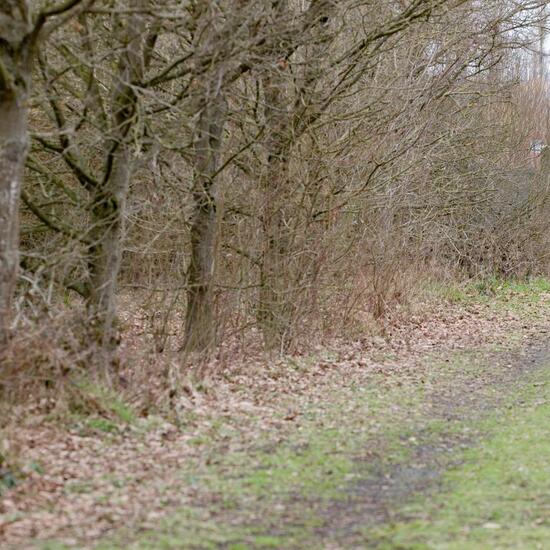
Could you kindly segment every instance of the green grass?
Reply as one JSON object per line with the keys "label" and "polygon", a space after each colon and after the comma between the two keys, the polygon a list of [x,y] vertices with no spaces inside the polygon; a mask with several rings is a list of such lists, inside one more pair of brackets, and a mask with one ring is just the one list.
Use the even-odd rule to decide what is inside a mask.
{"label": "green grass", "polygon": [[125,402],[120,394],[113,390],[86,378],[83,378],[75,384],[75,388],[72,396],[68,398],[69,416],[66,420],[75,425],[84,433],[88,431],[101,432],[112,434],[117,433],[124,425],[133,425],[137,423],[137,417],[132,407]]}
{"label": "green grass", "polygon": [[[365,439],[370,431],[383,432],[383,439],[377,443],[377,450],[396,460],[404,459],[407,449],[400,437],[410,415],[404,406],[417,406],[418,395],[406,388],[383,389],[375,383],[370,387],[351,387],[331,396],[331,406],[320,408],[313,405],[303,411],[301,421],[282,443],[265,435],[241,451],[213,453],[216,458],[211,465],[190,468],[178,474],[186,486],[196,488],[209,503],[207,507],[191,506],[180,508],[175,515],[161,520],[157,529],[142,533],[137,540],[133,533],[121,531],[113,538],[99,544],[96,550],[113,550],[124,548],[147,550],[186,548],[308,548],[316,530],[324,521],[318,515],[318,508],[345,496],[348,484],[359,471],[354,458],[364,452]],[[398,393],[404,408],[392,418],[383,419],[383,411],[392,406]],[[218,426],[210,440],[206,437],[196,444],[216,446],[216,433],[226,433],[223,426]],[[395,425],[395,417],[402,414],[402,423]],[[364,464],[362,469],[369,470],[370,464]]]}
{"label": "green grass", "polygon": [[[364,480],[375,474],[373,466],[391,469],[392,465],[407,464],[416,443],[427,444],[463,431],[465,424],[431,417],[426,407],[426,386],[445,388],[466,377],[470,379],[494,367],[480,350],[456,353],[445,362],[431,357],[432,367],[424,383],[415,382],[397,386],[384,387],[380,380],[367,387],[354,386],[342,389],[330,397],[330,406],[305,410],[301,421],[282,443],[271,442],[268,437],[241,451],[217,455],[216,462],[199,470],[194,469],[180,473],[186,485],[195,487],[207,498],[208,506],[191,506],[180,509],[175,515],[160,522],[158,528],[143,534],[137,539],[130,533],[119,533],[117,537],[98,546],[96,550],[113,550],[124,547],[143,550],[178,548],[301,548],[320,548],[324,542],[316,532],[325,521],[324,510],[332,503],[345,502],[355,479]],[[446,494],[441,501],[433,501],[436,513],[446,506],[450,509],[435,522],[421,514],[433,504],[431,499],[421,500],[402,512],[413,520],[362,533],[360,541],[354,539],[353,544],[386,548],[430,548],[430,539],[467,525],[462,518],[451,524],[458,509],[479,519],[476,532],[471,528],[454,548],[464,548],[482,534],[498,535],[499,530],[491,530],[500,520],[498,515],[484,515],[485,502],[475,507],[475,495],[466,493],[453,502]],[[474,469],[466,473],[451,473],[445,480],[449,487],[464,477],[476,491],[482,486],[475,475],[484,475],[487,495],[498,495],[499,489],[490,470]],[[495,417],[467,427],[472,437],[498,429],[502,420],[499,413]],[[456,450],[454,454],[441,460],[455,461],[458,457],[481,466],[474,450],[460,456],[464,451]],[[512,421],[511,413],[503,403],[507,423]],[[501,443],[495,454],[500,455],[507,444]],[[536,395],[527,392],[524,399],[535,399]],[[471,501],[472,507],[465,506],[464,500]],[[335,542],[342,535],[334,532]],[[498,463],[487,468],[502,467]]]}
{"label": "green grass", "polygon": [[489,277],[470,281],[459,285],[443,285],[435,283],[430,285],[427,289],[428,293],[444,299],[451,303],[464,304],[488,303],[497,306],[503,304],[520,306],[526,304],[539,302],[543,294],[550,292],[550,279],[539,277],[530,278],[522,280],[509,280],[492,277]]}
{"label": "green grass", "polygon": [[524,407],[515,407],[499,413],[485,423],[484,428],[495,435],[463,454],[464,465],[449,472],[444,477],[445,490],[431,498],[422,498],[401,510],[401,516],[406,519],[389,526],[365,532],[365,538],[374,548],[389,549],[414,549],[477,550],[511,548],[521,550],[547,548],[550,540],[550,411],[550,380],[548,385],[536,386],[543,391],[530,391],[531,405]]}
{"label": "green grass", "polygon": [[[550,538],[550,525],[541,524],[540,508],[550,509],[550,455],[550,404],[539,403],[541,387],[550,396],[542,379],[535,387],[531,381],[521,395],[523,401],[531,403],[529,407],[511,407],[518,397],[513,391],[496,412],[473,422],[450,422],[428,416],[425,410],[424,384],[386,388],[372,387],[352,387],[332,397],[331,406],[322,410],[311,410],[298,430],[282,444],[270,450],[251,449],[240,453],[231,453],[201,473],[195,473],[187,480],[211,496],[211,504],[205,509],[190,507],[163,521],[157,529],[141,536],[128,547],[143,550],[178,548],[301,548],[320,548],[326,541],[316,532],[326,519],[323,512],[330,503],[345,502],[354,479],[366,480],[372,475],[371,462],[354,460],[375,450],[375,463],[386,468],[410,462],[411,442],[426,444],[466,431],[476,439],[482,434],[494,434],[480,446],[468,451],[457,449],[441,459],[450,463],[460,459],[466,465],[443,476],[445,491],[439,496],[422,496],[399,512],[404,521],[363,531],[349,542],[354,547],[393,549],[447,548],[452,549],[537,548],[536,543]],[[443,387],[464,376],[470,377],[494,367],[484,354],[479,352],[457,353],[448,361],[434,367],[433,382]],[[123,547],[115,541],[97,548],[108,550]],[[334,541],[338,543],[341,533],[334,532]]]}
{"label": "green grass", "polygon": [[[329,406],[320,407],[313,405],[303,411],[300,421],[282,443],[270,439],[268,434],[244,450],[225,454],[216,452],[214,463],[199,470],[193,469],[179,474],[187,486],[197,487],[209,503],[206,508],[191,506],[179,510],[177,514],[160,522],[158,529],[144,533],[130,545],[124,547],[145,550],[176,548],[298,548],[302,549],[323,547],[316,530],[324,523],[323,510],[332,503],[347,500],[350,486],[356,479],[368,479],[383,462],[388,468],[393,464],[406,463],[410,459],[411,443],[422,429],[422,442],[429,442],[452,430],[448,422],[426,416],[424,383],[386,386],[382,377],[372,379],[369,386],[344,386],[330,396]],[[481,353],[459,354],[450,363],[442,362],[438,378],[452,384],[451,375],[476,362],[478,369],[491,368]],[[123,540],[131,538],[131,534],[121,532],[114,540],[98,545],[97,550],[109,550],[123,547]]]}

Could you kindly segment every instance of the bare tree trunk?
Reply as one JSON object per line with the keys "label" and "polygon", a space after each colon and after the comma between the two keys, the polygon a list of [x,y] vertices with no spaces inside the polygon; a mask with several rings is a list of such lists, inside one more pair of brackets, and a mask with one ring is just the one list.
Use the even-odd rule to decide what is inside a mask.
{"label": "bare tree trunk", "polygon": [[[116,300],[117,282],[124,247],[126,205],[132,169],[131,131],[136,122],[138,98],[133,83],[142,80],[145,60],[144,43],[144,18],[138,14],[128,18],[126,27],[125,48],[119,59],[119,68],[113,101],[112,134],[107,143],[107,156],[105,173],[103,179],[98,186],[92,204],[93,223],[92,240],[93,244],[89,249],[90,294],[88,300],[88,308],[93,317],[97,339],[104,351],[109,354],[116,348],[118,341],[116,325],[117,305]],[[140,0],[131,3],[133,7],[139,7]]]}
{"label": "bare tree trunk", "polygon": [[[315,86],[322,73],[322,63],[326,39],[325,33],[333,7],[333,3],[320,0],[311,3],[304,14],[305,23],[304,30],[312,36],[312,44],[309,50],[310,59],[303,59],[303,81],[297,92],[294,104],[290,106],[286,86],[296,84],[296,74],[289,71],[288,55],[296,49],[290,44],[288,51],[281,50],[270,72],[263,77],[267,137],[264,144],[267,161],[266,169],[262,180],[263,201],[261,218],[263,235],[263,246],[260,267],[260,288],[257,314],[267,347],[284,349],[290,344],[292,337],[292,326],[296,320],[300,279],[293,271],[292,250],[295,237],[291,228],[292,208],[292,185],[289,179],[289,165],[292,146],[308,126],[308,120],[314,121],[316,117]],[[283,17],[288,9],[288,0],[282,0],[276,4],[277,17]]]}
{"label": "bare tree trunk", "polygon": [[548,13],[547,6],[544,6],[543,9],[542,16],[539,28],[539,49],[537,59],[537,74],[540,79],[542,83],[546,82],[547,73],[546,60],[546,52],[545,54],[546,46],[546,38],[548,33],[547,29]]}
{"label": "bare tree trunk", "polygon": [[52,9],[33,13],[33,7],[26,2],[14,2],[2,0],[0,4],[0,351],[8,340],[11,322],[13,301],[19,263],[19,200],[25,163],[28,149],[27,112],[27,103],[32,83],[32,64],[39,42],[49,31],[44,28],[47,21],[60,15],[68,19],[67,12],[76,11],[81,0],[71,1]]}
{"label": "bare tree trunk", "polygon": [[190,351],[206,351],[214,345],[216,338],[216,325],[215,321],[212,284],[214,275],[217,226],[215,187],[215,180],[219,164],[226,113],[226,103],[222,91],[216,88],[221,79],[208,83],[204,96],[204,103],[197,126],[194,145],[193,186],[194,204],[191,231],[191,254],[187,280],[188,290],[188,299],[185,328],[185,350]]}
{"label": "bare tree trunk", "polygon": [[16,7],[10,3],[0,5],[0,351],[8,341],[13,312],[13,301],[19,263],[19,200],[28,146],[27,123],[27,102],[31,85],[31,64],[39,29],[34,34],[27,21],[21,21]]}
{"label": "bare tree trunk", "polygon": [[260,285],[258,309],[257,314],[267,347],[272,348],[285,348],[289,342],[294,306],[292,299],[291,276],[287,270],[289,257],[289,237],[285,217],[285,209],[280,199],[285,192],[284,188],[287,183],[286,175],[288,166],[286,161],[282,160],[272,163],[269,173],[273,176],[265,181],[264,203],[262,219],[263,245],[260,267]]}
{"label": "bare tree trunk", "polygon": [[10,89],[0,73],[0,348],[5,345],[8,339],[12,315],[12,306],[19,262],[19,200],[24,166],[28,147],[26,93],[18,88]]}
{"label": "bare tree trunk", "polygon": [[289,277],[286,270],[289,253],[288,241],[289,237],[285,217],[285,199],[288,195],[288,169],[289,155],[288,146],[289,138],[288,134],[289,118],[285,98],[282,68],[277,68],[275,73],[264,78],[265,118],[268,135],[265,145],[267,162],[262,179],[263,202],[261,220],[263,236],[263,246],[260,264],[260,287],[257,314],[267,347],[283,347],[287,344],[292,314],[292,305],[289,293]]}
{"label": "bare tree trunk", "polygon": [[104,350],[111,351],[115,349],[117,344],[116,316],[117,312],[116,298],[117,280],[121,262],[125,229],[125,223],[124,218],[131,171],[130,166],[130,155],[126,144],[120,143],[118,150],[114,154],[112,174],[95,197],[92,209],[94,219],[93,244],[90,250],[89,266],[90,270],[90,294],[88,300],[88,306],[93,318],[98,341]]}

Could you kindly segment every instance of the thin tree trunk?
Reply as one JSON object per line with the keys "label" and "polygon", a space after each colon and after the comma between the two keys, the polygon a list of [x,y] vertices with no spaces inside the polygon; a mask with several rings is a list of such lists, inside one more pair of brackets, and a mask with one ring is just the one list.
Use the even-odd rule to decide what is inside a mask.
{"label": "thin tree trunk", "polygon": [[[290,52],[280,51],[280,59],[275,59],[271,72],[263,76],[263,82],[267,136],[264,144],[267,161],[262,180],[263,202],[261,219],[263,235],[263,245],[260,266],[260,287],[257,316],[267,347],[285,349],[291,342],[293,325],[297,320],[298,298],[298,279],[292,268],[292,249],[294,236],[290,228],[292,212],[291,206],[292,185],[289,179],[290,152],[293,145],[307,127],[309,119],[315,120],[315,85],[322,72],[318,60],[323,59],[325,39],[323,35],[326,29],[333,6],[331,2],[320,0],[310,4],[305,13],[309,32],[316,32],[316,40],[310,50],[311,60],[303,60],[303,84],[299,90],[294,105],[290,105],[286,87],[290,81],[295,83],[296,73],[291,78],[287,58]],[[275,7],[279,16],[284,16],[288,9],[288,0],[280,0]]]}
{"label": "thin tree trunk", "polygon": [[112,173],[96,196],[92,209],[94,221],[94,231],[93,244],[90,250],[89,266],[90,270],[90,294],[88,300],[88,306],[94,322],[97,339],[103,349],[108,352],[113,351],[116,347],[118,339],[116,325],[117,306],[116,301],[117,282],[122,256],[125,231],[125,212],[131,171],[130,166],[130,155],[126,144],[119,144],[119,149],[114,155]]}
{"label": "thin tree trunk", "polygon": [[27,102],[31,86],[31,64],[37,37],[30,34],[31,30],[29,25],[20,21],[15,7],[9,4],[0,6],[0,353],[9,339],[13,315],[13,304],[19,264],[19,200],[28,147],[27,112]]}
{"label": "thin tree trunk", "polygon": [[[128,18],[126,28],[126,47],[119,60],[119,69],[113,102],[112,134],[106,145],[107,155],[105,174],[96,191],[92,204],[93,225],[92,238],[93,243],[89,251],[90,293],[88,300],[88,308],[93,318],[97,341],[108,355],[116,348],[118,341],[116,324],[117,312],[117,283],[124,246],[126,205],[132,170],[131,131],[136,122],[138,98],[132,83],[142,80],[145,60],[144,41],[144,18],[137,13]],[[131,7],[139,7],[141,0],[131,1]]]}
{"label": "thin tree trunk", "polygon": [[13,302],[19,264],[19,201],[28,147],[28,109],[27,104],[32,84],[32,64],[39,42],[44,36],[44,26],[48,18],[65,14],[74,8],[78,9],[79,0],[70,2],[56,10],[33,13],[32,6],[26,2],[8,2],[0,0],[0,352],[8,341],[13,315]]}
{"label": "thin tree trunk", "polygon": [[13,299],[19,263],[19,199],[26,156],[28,147],[26,94],[17,88],[11,89],[3,85],[0,77],[0,350],[8,341],[12,317]]}
{"label": "thin tree trunk", "polygon": [[[220,158],[224,124],[226,116],[226,105],[222,90],[209,88],[204,92],[204,104],[197,126],[194,147],[194,158],[193,191],[194,205],[191,229],[191,254],[187,280],[188,288],[188,300],[185,327],[185,350],[190,351],[208,351],[216,342],[216,328],[212,285],[215,265],[217,226],[216,199],[214,186]],[[207,86],[216,87],[215,81]]]}
{"label": "thin tree trunk", "polygon": [[289,120],[285,98],[282,68],[276,68],[276,72],[264,78],[265,111],[266,125],[269,133],[265,145],[267,159],[265,171],[262,179],[263,201],[261,218],[263,237],[263,246],[260,267],[260,288],[257,315],[267,347],[283,347],[287,344],[292,313],[292,305],[289,293],[289,276],[287,270],[289,250],[288,244],[289,236],[285,221],[286,199],[288,195],[288,174],[289,152],[287,147],[289,140],[288,132]]}
{"label": "thin tree trunk", "polygon": [[287,269],[289,256],[289,240],[288,229],[285,223],[285,214],[284,207],[279,199],[284,192],[286,181],[285,174],[288,167],[285,160],[272,164],[269,172],[272,176],[267,182],[264,197],[265,202],[262,219],[263,247],[260,265],[260,281],[259,300],[257,314],[267,348],[285,348],[289,342],[293,308],[291,282],[291,276]]}

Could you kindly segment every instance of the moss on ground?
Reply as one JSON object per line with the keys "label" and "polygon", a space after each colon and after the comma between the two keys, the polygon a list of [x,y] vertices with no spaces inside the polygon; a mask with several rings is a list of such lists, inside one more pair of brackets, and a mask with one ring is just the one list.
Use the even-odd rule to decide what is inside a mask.
{"label": "moss on ground", "polygon": [[437,283],[431,284],[427,289],[427,293],[438,298],[442,298],[452,303],[463,304],[488,304],[498,309],[505,305],[519,311],[524,311],[526,305],[539,303],[550,290],[550,279],[537,277],[521,280],[507,280],[494,277],[490,277],[479,280],[474,280],[461,284],[444,285]]}

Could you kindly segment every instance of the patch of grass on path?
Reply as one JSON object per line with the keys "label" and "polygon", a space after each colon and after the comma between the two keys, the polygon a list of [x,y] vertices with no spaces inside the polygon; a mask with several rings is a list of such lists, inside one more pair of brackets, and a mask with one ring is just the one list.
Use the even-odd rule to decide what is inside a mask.
{"label": "patch of grass on path", "polygon": [[[290,416],[286,409],[276,413],[288,423],[283,431],[260,429],[252,435],[241,435],[222,418],[217,419],[218,430],[193,442],[209,451],[174,473],[174,484],[183,488],[186,504],[143,520],[139,532],[135,526],[124,527],[85,547],[100,550],[224,549],[237,550],[268,548],[310,550],[322,548],[447,549],[537,548],[550,537],[550,470],[550,383],[550,372],[544,370],[545,354],[521,353],[524,333],[519,339],[509,333],[498,342],[474,348],[425,352],[415,365],[394,374],[372,372],[364,378],[344,379],[321,400],[303,401]],[[530,306],[547,296],[548,284],[536,279],[520,289],[510,285],[497,287],[497,296],[487,308],[517,308],[522,319],[531,315]],[[473,304],[485,300],[480,290],[469,290]],[[51,550],[70,547],[51,542],[40,548]],[[458,463],[464,464],[442,475],[445,470]],[[535,373],[541,379],[533,386]],[[467,451],[466,446],[479,445]]]}
{"label": "patch of grass on path", "polygon": [[513,548],[523,550],[548,548],[550,532],[550,382],[546,373],[546,380],[534,385],[525,400],[530,405],[510,408],[485,423],[485,428],[495,435],[463,455],[464,465],[445,474],[444,483],[446,490],[431,498],[423,498],[401,510],[403,521],[377,529],[365,531],[365,542],[372,548],[414,550],[421,549],[476,550]]}
{"label": "patch of grass on path", "polygon": [[[383,381],[373,380],[373,386],[344,388],[330,397],[325,407],[305,410],[296,425],[296,430],[283,442],[260,440],[241,451],[218,455],[213,463],[200,470],[180,473],[187,486],[195,486],[200,496],[198,500],[171,517],[162,519],[156,529],[145,532],[137,540],[132,533],[119,532],[116,537],[97,546],[95,550],[115,550],[123,547],[136,550],[187,549],[203,549],[226,548],[232,550],[275,548],[320,548],[318,530],[325,522],[322,512],[331,502],[346,498],[349,485],[354,479],[369,476],[370,464],[366,461],[358,464],[357,459],[372,456],[377,461],[382,455],[388,460],[405,460],[408,450],[400,439],[405,430],[414,428],[422,398],[410,387],[383,389],[377,385]],[[123,542],[127,537],[134,542]]]}

